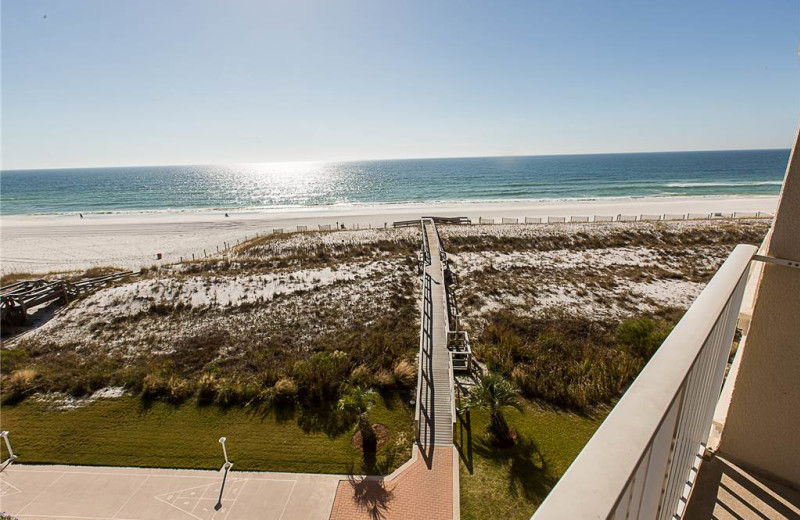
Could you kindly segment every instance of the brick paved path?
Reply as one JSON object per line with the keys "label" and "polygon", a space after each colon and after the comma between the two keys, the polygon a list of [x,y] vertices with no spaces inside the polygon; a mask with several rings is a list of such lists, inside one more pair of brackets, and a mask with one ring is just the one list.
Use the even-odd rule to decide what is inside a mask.
{"label": "brick paved path", "polygon": [[455,516],[454,507],[454,481],[454,473],[458,468],[457,453],[453,447],[443,446],[435,446],[433,453],[433,463],[430,469],[415,447],[415,459],[387,479],[375,478],[344,480],[340,481],[333,504],[330,520],[453,520]]}

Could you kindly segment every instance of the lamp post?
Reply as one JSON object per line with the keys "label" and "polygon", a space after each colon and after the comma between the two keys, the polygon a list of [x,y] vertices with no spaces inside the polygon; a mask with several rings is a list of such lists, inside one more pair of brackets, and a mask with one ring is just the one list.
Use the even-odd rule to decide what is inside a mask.
{"label": "lamp post", "polygon": [[220,437],[219,442],[222,446],[223,453],[225,461],[223,468],[227,470],[231,468],[233,464],[228,460],[228,459],[225,442],[226,442],[226,437],[222,436],[224,437]]}

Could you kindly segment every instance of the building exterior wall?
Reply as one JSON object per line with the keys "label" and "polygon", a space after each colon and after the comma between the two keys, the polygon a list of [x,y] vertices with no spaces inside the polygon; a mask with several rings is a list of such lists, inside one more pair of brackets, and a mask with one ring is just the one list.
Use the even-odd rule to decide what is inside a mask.
{"label": "building exterior wall", "polygon": [[[800,269],[771,264],[764,264],[751,321],[734,387],[718,451],[742,465],[763,473],[800,489]],[[768,256],[800,261],[800,153],[799,130],[789,161],[769,244],[766,252]]]}

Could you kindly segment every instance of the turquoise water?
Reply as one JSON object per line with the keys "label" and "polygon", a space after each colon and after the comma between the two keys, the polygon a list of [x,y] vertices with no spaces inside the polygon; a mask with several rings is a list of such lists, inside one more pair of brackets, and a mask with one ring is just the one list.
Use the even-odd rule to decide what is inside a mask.
{"label": "turquoise water", "polygon": [[753,151],[682,152],[660,153],[397,160],[376,161],[199,166],[164,166],[17,171],[8,170],[0,172],[0,215],[52,213],[222,209],[253,209],[444,201],[586,199],[613,197],[759,195],[778,195],[790,150],[757,150]]}

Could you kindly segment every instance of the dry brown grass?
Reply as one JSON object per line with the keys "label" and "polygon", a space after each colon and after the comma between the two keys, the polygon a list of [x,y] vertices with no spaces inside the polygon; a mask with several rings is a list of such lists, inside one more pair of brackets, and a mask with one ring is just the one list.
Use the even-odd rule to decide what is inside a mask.
{"label": "dry brown grass", "polygon": [[19,401],[36,390],[36,381],[38,373],[35,369],[29,368],[17,370],[10,374],[2,378],[2,390],[0,390],[4,404]]}

